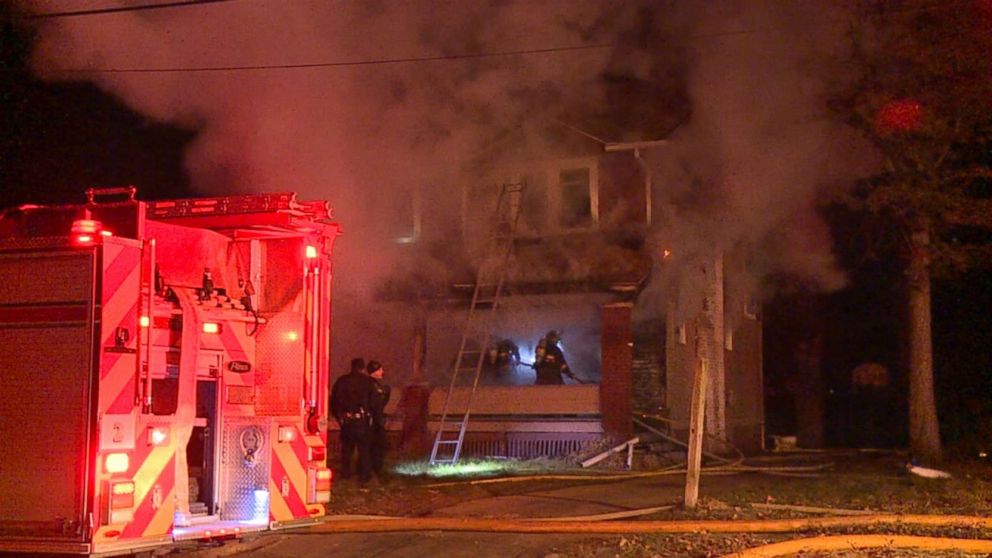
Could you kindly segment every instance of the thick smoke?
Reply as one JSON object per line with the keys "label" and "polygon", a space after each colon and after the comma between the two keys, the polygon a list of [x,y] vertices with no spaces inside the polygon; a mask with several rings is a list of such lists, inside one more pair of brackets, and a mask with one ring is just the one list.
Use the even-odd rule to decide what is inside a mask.
{"label": "thick smoke", "polygon": [[[394,268],[394,220],[414,198],[426,211],[422,227],[443,233],[461,218],[462,185],[509,161],[523,160],[548,147],[543,129],[567,112],[624,110],[630,122],[672,112],[667,94],[624,107],[610,97],[610,85],[619,79],[660,83],[659,91],[688,91],[693,114],[667,147],[646,152],[656,183],[671,188],[655,217],[670,216],[655,238],[656,247],[672,246],[676,261],[686,262],[714,246],[727,250],[742,242],[776,255],[760,262],[766,271],[783,271],[814,279],[827,289],[844,282],[831,257],[826,230],[813,209],[819,191],[850,179],[855,140],[826,116],[823,94],[844,23],[822,3],[545,1],[393,1],[252,0],[157,10],[41,20],[34,67],[45,78],[91,80],[149,118],[198,131],[185,160],[193,185],[204,192],[297,191],[305,198],[329,199],[346,233],[336,253],[335,320],[360,333],[343,343],[356,353],[371,354],[361,343],[376,343],[399,317],[374,315],[364,303]],[[198,68],[290,65],[425,58],[590,45],[610,47],[519,55],[316,67],[191,71]],[[423,274],[443,271],[449,255],[441,252],[417,266]],[[161,72],[113,72],[109,69],[174,69]],[[50,3],[27,3],[28,10],[49,11]]]}
{"label": "thick smoke", "polygon": [[758,294],[756,280],[771,273],[784,274],[826,291],[841,288],[847,280],[833,258],[829,230],[815,209],[824,196],[866,174],[872,164],[871,148],[850,129],[842,125],[827,109],[831,88],[843,83],[846,74],[841,66],[848,20],[840,4],[800,2],[786,3],[722,2],[693,7],[688,20],[687,88],[692,102],[692,119],[674,133],[669,144],[648,153],[658,182],[671,186],[663,191],[655,252],[671,251],[671,257],[660,266],[668,272],[659,274],[654,286],[666,292],[678,288],[680,308],[698,308],[699,292],[686,292],[687,271],[712,259],[715,251],[744,250],[754,283],[727,285],[728,308]]}

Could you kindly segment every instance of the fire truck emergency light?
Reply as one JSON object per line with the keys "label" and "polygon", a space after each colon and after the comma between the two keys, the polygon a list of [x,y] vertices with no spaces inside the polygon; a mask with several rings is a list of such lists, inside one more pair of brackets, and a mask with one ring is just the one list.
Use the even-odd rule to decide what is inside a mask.
{"label": "fire truck emergency light", "polygon": [[209,322],[204,322],[202,325],[202,329],[203,333],[213,334],[217,334],[221,331],[221,327],[219,323]]}
{"label": "fire truck emergency light", "polygon": [[316,246],[307,245],[305,249],[305,257],[308,259],[314,259],[318,257],[318,252]]}
{"label": "fire truck emergency light", "polygon": [[295,438],[295,428],[292,426],[279,426],[278,431],[278,441],[284,443],[292,442]]}
{"label": "fire truck emergency light", "polygon": [[127,471],[129,467],[129,455],[126,453],[111,453],[106,455],[104,463],[104,468],[107,473],[122,473]]}
{"label": "fire truck emergency light", "polygon": [[150,326],[150,318],[147,316],[142,315],[139,319],[139,323],[140,327],[146,328]]}
{"label": "fire truck emergency light", "polygon": [[90,244],[94,242],[96,235],[101,234],[101,222],[90,219],[76,219],[72,224],[70,230],[70,235],[74,243],[79,244]]}
{"label": "fire truck emergency light", "polygon": [[154,427],[150,427],[148,433],[148,444],[154,446],[162,446],[167,445],[169,434],[169,426],[156,426]]}

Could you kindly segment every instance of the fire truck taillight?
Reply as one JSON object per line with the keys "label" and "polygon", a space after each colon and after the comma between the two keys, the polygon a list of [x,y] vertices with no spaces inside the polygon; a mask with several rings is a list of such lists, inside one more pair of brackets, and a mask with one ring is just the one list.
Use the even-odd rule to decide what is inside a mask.
{"label": "fire truck taillight", "polygon": [[291,426],[279,426],[278,431],[278,441],[283,443],[287,443],[291,442],[295,439],[296,435],[295,427]]}
{"label": "fire truck taillight", "polygon": [[168,444],[169,432],[169,427],[165,426],[158,426],[154,427],[150,427],[148,431],[148,444],[152,446],[164,446]]}
{"label": "fire truck taillight", "polygon": [[330,500],[332,481],[332,473],[330,469],[321,467],[319,468],[308,468],[308,482],[309,486],[308,495],[308,503],[328,503]]}
{"label": "fire truck taillight", "polygon": [[107,473],[122,473],[127,471],[129,467],[129,455],[126,453],[110,453],[105,456],[104,463],[104,468]]}
{"label": "fire truck taillight", "polygon": [[308,448],[309,452],[309,461],[320,462],[326,462],[326,448],[323,446],[311,446]]}
{"label": "fire truck taillight", "polygon": [[108,504],[109,503],[107,516],[109,524],[118,524],[130,522],[133,518],[134,514],[133,512],[135,500],[135,485],[133,481],[109,482]]}
{"label": "fire truck taillight", "polygon": [[213,322],[204,322],[202,325],[202,329],[203,333],[216,334],[220,333],[221,329],[221,324]]}
{"label": "fire truck taillight", "polygon": [[314,259],[318,257],[318,251],[316,247],[311,245],[307,245],[305,249],[305,257],[308,259]]}

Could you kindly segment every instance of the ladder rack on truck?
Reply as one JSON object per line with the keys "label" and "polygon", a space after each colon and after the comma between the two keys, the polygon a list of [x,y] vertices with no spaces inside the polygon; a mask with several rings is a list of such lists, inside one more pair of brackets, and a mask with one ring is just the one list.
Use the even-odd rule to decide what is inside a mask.
{"label": "ladder rack on truck", "polygon": [[326,513],[332,474],[325,464],[332,248],[339,231],[326,202],[300,202],[290,193],[147,202],[137,201],[134,188],[88,190],[86,204],[52,207],[24,206],[0,213],[0,366],[0,436],[8,450],[0,454],[0,551],[122,555],[184,539],[238,536],[242,532],[310,522]]}

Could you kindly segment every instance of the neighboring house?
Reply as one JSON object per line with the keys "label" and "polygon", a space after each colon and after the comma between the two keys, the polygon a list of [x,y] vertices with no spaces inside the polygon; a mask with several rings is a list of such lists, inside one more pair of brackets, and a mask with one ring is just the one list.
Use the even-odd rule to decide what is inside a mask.
{"label": "neighboring house", "polygon": [[[763,409],[760,313],[750,298],[740,294],[746,282],[746,251],[738,249],[684,267],[678,286],[657,290],[652,275],[683,263],[656,233],[676,208],[656,206],[665,185],[654,181],[640,156],[648,149],[664,149],[664,141],[607,142],[567,124],[555,129],[554,148],[496,171],[488,180],[468,184],[459,197],[461,219],[432,239],[419,224],[431,218],[430,210],[451,210],[436,203],[411,203],[419,212],[409,222],[410,235],[404,239],[407,263],[381,292],[382,299],[420,308],[419,315],[409,321],[411,355],[414,331],[420,331],[425,343],[424,376],[431,386],[447,387],[471,293],[475,266],[489,256],[484,248],[495,224],[496,199],[503,184],[522,181],[526,185],[505,291],[495,318],[493,340],[510,339],[519,346],[522,362],[532,362],[534,345],[548,330],[561,330],[566,358],[577,375],[590,385],[573,389],[598,390],[600,413],[611,407],[628,416],[631,409],[668,418],[673,432],[682,436],[687,429],[694,370],[706,365],[709,379],[706,431],[748,452],[762,447]],[[516,419],[548,420],[541,409],[568,408],[581,439],[600,433],[574,406],[547,404],[555,392],[508,391],[501,386],[497,400],[483,395],[487,412],[494,415],[503,400]],[[506,373],[486,376],[484,383],[521,387],[533,385],[534,371],[523,364]],[[615,421],[605,429],[621,436],[631,428]],[[577,392],[567,385],[561,396],[570,400]],[[560,420],[547,431],[568,432]],[[452,237],[463,241],[452,252]],[[530,400],[536,408],[520,410]]]}

